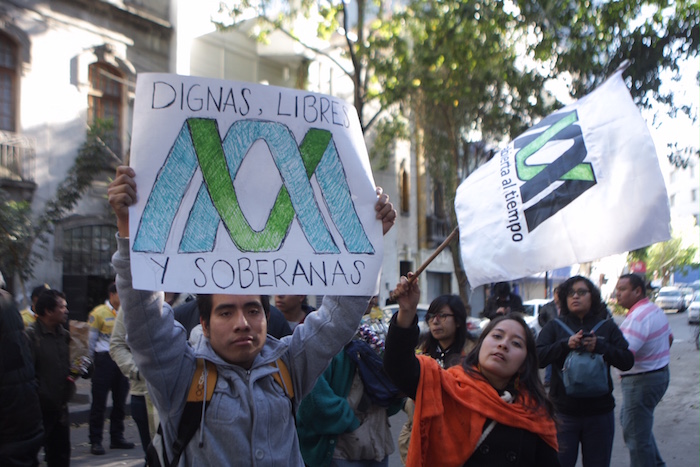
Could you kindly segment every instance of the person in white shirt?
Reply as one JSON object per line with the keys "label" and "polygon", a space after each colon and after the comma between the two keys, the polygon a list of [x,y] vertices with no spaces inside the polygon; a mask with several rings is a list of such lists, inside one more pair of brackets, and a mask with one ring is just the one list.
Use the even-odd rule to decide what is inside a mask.
{"label": "person in white shirt", "polygon": [[666,466],[657,447],[653,433],[653,424],[654,410],[668,388],[670,377],[669,369],[670,349],[673,338],[667,317],[664,312],[646,298],[646,289],[643,279],[634,274],[627,274],[620,277],[616,286],[617,304],[630,310],[620,328],[635,358],[634,366],[629,370],[621,372],[621,386],[623,397],[623,402],[620,414],[625,443],[630,453],[630,467],[653,466]]}

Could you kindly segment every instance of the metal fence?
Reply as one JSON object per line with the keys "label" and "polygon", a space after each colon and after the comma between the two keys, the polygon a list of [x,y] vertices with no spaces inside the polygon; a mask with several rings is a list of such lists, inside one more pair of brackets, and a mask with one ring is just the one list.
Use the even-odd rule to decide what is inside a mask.
{"label": "metal fence", "polygon": [[27,136],[11,132],[4,131],[0,131],[0,178],[5,178],[20,181],[34,181],[35,177],[35,143],[34,139]]}

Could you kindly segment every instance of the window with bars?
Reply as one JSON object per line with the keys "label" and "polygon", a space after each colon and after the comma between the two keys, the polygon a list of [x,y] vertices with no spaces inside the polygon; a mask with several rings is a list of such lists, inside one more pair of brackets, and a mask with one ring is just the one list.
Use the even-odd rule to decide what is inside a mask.
{"label": "window with bars", "polygon": [[63,275],[80,275],[110,277],[114,275],[111,265],[111,256],[116,250],[116,227],[109,225],[87,225],[64,230],[63,257]]}
{"label": "window with bars", "polygon": [[17,83],[18,48],[15,42],[8,36],[0,32],[0,130],[12,132],[16,132],[16,119],[17,97],[18,92]]}
{"label": "window with bars", "polygon": [[105,144],[118,156],[122,156],[121,143],[121,134],[122,112],[124,99],[123,92],[123,75],[118,69],[102,62],[90,64],[89,71],[89,79],[91,86],[88,101],[88,119],[91,123],[99,119],[112,122],[112,129]]}

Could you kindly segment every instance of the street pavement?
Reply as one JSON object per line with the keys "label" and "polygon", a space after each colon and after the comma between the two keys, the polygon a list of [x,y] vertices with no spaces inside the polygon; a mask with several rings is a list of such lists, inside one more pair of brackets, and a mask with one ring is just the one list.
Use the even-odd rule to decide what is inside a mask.
{"label": "street pavement", "polygon": [[[668,390],[655,412],[654,433],[662,456],[669,467],[698,467],[700,463],[700,352],[695,349],[686,313],[668,315],[675,339],[671,352],[671,382]],[[90,394],[90,381],[81,380],[78,385],[78,392],[70,407],[72,424],[71,429],[72,453],[71,462],[73,466],[119,466],[144,466],[144,459],[136,425],[129,416],[126,421],[126,438],[137,444],[134,450],[109,450],[108,419],[105,423],[105,446],[107,454],[103,456],[90,455],[88,437],[88,421]],[[628,455],[622,436],[622,430],[619,423],[619,411],[622,401],[618,375],[613,369],[615,385],[613,394],[617,402],[616,415],[616,427],[611,467],[629,466]],[[390,419],[393,435],[396,440],[406,417],[402,411]],[[399,455],[396,451],[390,458],[389,467],[402,467]],[[578,466],[582,465],[579,458]]]}

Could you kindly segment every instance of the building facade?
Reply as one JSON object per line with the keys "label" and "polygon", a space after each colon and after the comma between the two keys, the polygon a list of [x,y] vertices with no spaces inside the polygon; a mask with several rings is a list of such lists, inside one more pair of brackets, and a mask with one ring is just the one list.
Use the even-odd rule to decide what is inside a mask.
{"label": "building facade", "polygon": [[[22,285],[9,279],[17,299],[42,282],[66,292],[72,319],[85,319],[89,310],[106,298],[106,286],[115,277],[109,262],[115,247],[116,224],[106,199],[106,189],[116,165],[127,162],[137,73],[162,72],[271,84],[329,94],[352,102],[352,82],[336,63],[344,60],[333,40],[321,43],[315,36],[315,26],[297,28],[308,36],[304,39],[336,59],[308,50],[281,34],[272,34],[267,45],[249,38],[249,24],[235,30],[217,31],[211,20],[219,6],[214,0],[189,1],[185,0],[4,0],[0,6],[0,186],[14,198],[30,201],[35,218],[39,216],[74,163],[89,128],[97,119],[112,120],[113,130],[108,144],[113,160],[71,211],[47,238],[46,248],[35,247],[39,254],[33,278]],[[384,303],[401,275],[418,268],[450,232],[446,232],[447,214],[440,211],[439,188],[428,176],[424,161],[412,141],[397,141],[388,164],[373,167],[375,182],[387,191],[400,213],[395,228],[386,236],[379,302]],[[444,293],[459,293],[450,251],[446,249],[433,261],[420,278],[424,302]],[[475,314],[484,306],[476,293]],[[366,138],[372,158],[371,133]]]}
{"label": "building facade", "polygon": [[38,260],[32,278],[22,287],[16,280],[11,282],[17,298],[43,282],[66,292],[72,319],[84,319],[91,308],[105,299],[107,286],[114,276],[111,266],[111,255],[115,248],[116,223],[106,202],[106,189],[115,167],[125,161],[128,153],[134,86],[137,73],[147,71],[169,72],[173,32],[170,0],[127,1],[113,0],[53,0],[49,1],[5,0],[0,6],[0,184],[13,198],[31,201],[34,219],[40,215],[73,165],[89,128],[99,119],[112,121],[112,129],[106,144],[111,152],[112,160],[65,219],[56,226],[53,235],[48,235],[45,248],[35,245]]}

